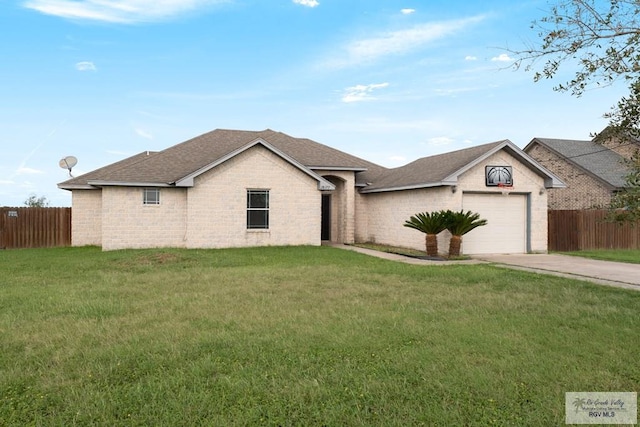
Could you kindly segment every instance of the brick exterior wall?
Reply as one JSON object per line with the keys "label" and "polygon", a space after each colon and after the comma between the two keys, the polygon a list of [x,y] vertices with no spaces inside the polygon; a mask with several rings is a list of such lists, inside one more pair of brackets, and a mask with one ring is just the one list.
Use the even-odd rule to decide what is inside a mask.
{"label": "brick exterior wall", "polygon": [[370,240],[369,234],[368,213],[368,197],[356,191],[354,198],[355,221],[354,228],[354,242],[364,243]]}
{"label": "brick exterior wall", "polygon": [[[196,248],[212,248],[281,245],[321,245],[321,193],[317,187],[317,180],[304,173],[262,146],[255,146],[200,176],[196,178],[194,187],[189,189],[188,198],[188,218],[187,247]],[[248,189],[268,189],[270,199],[269,230],[246,230],[246,193]]]}
{"label": "brick exterior wall", "polygon": [[[103,250],[158,247],[212,248],[281,245],[320,245],[321,192],[317,189],[317,180],[306,174],[263,147],[256,146],[196,178],[194,188],[160,188],[160,205],[143,205],[143,188],[133,187],[106,187],[101,190],[73,190],[73,245],[102,245]],[[248,189],[268,189],[270,199],[269,230],[246,230],[246,201]],[[345,204],[345,218],[353,217],[353,209]],[[347,236],[350,228],[346,226]]]}
{"label": "brick exterior wall", "polygon": [[540,144],[533,144],[527,153],[546,168],[551,171],[563,181],[567,188],[548,189],[548,209],[553,210],[576,210],[600,208],[608,205],[611,199],[612,192],[607,186],[580,168],[575,166]]}
{"label": "brick exterior wall", "polygon": [[[359,236],[365,242],[371,242],[403,247],[425,250],[425,235],[417,231],[403,226],[404,222],[416,213],[444,209],[458,209],[461,203],[461,194],[452,194],[451,187],[438,187],[436,188],[362,194],[362,198],[365,203],[361,210],[366,217],[367,231]],[[446,231],[439,236],[439,248],[445,248],[448,244],[448,237]]]}
{"label": "brick exterior wall", "polygon": [[[361,194],[357,204],[359,214],[366,217],[364,224],[358,226],[357,241],[369,241],[378,243],[425,250],[424,234],[403,226],[405,220],[415,213],[445,209],[458,210],[462,209],[464,192],[475,192],[502,193],[501,189],[485,186],[485,165],[512,165],[515,192],[529,196],[531,208],[530,213],[531,233],[529,240],[532,252],[547,252],[547,191],[541,191],[544,187],[544,179],[506,152],[502,151],[486,159],[463,174],[459,177],[455,193],[450,186],[424,189],[377,193]],[[439,235],[439,247],[441,252],[446,252],[450,235],[445,231]],[[359,224],[362,218],[358,217]]]}
{"label": "brick exterior wall", "polygon": [[619,138],[602,138],[601,143],[603,146],[617,153],[623,157],[627,159],[631,159],[636,152],[640,151],[640,143],[620,140]]}
{"label": "brick exterior wall", "polygon": [[160,205],[143,205],[143,189],[138,187],[103,187],[102,192],[102,204],[103,208],[102,223],[102,250],[111,250],[129,248],[178,247],[185,247],[186,217],[186,196],[187,190],[183,188],[160,188]]}
{"label": "brick exterior wall", "polygon": [[102,242],[102,194],[101,190],[72,190],[72,246],[78,246],[95,245],[100,246]]}

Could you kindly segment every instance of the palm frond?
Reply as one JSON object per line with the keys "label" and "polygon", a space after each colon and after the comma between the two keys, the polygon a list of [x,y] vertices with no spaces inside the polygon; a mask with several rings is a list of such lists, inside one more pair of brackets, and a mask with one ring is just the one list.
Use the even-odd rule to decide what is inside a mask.
{"label": "palm frond", "polygon": [[434,212],[426,212],[418,213],[410,217],[411,218],[405,222],[403,226],[414,229],[426,234],[438,234],[446,229],[445,215],[444,211],[438,211]]}
{"label": "palm frond", "polygon": [[487,219],[481,219],[479,213],[474,213],[470,211],[464,212],[463,210],[456,212],[449,210],[445,212],[446,221],[446,228],[453,236],[462,236],[476,228],[487,224]]}

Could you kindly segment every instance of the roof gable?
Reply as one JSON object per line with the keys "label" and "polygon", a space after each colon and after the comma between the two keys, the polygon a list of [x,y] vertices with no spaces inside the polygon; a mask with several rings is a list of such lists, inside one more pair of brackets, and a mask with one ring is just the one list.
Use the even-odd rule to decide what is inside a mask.
{"label": "roof gable", "polygon": [[198,176],[210,170],[232,158],[258,145],[262,146],[278,156],[309,176],[318,181],[318,190],[335,190],[335,186],[331,183],[283,152],[279,150],[260,138],[249,143],[205,166],[175,182],[176,187],[190,187],[194,185],[194,179]]}
{"label": "roof gable", "polygon": [[563,159],[570,164],[578,168],[611,188],[621,188],[625,186],[625,177],[628,173],[628,169],[624,164],[624,158],[620,155],[597,142],[585,140],[575,140],[544,138],[535,138],[524,148],[525,152],[529,151],[537,144],[541,145]]}
{"label": "roof gable", "polygon": [[492,155],[501,150],[505,150],[539,175],[545,178],[545,187],[560,187],[564,186],[561,180],[546,169],[508,140],[504,140],[419,159],[404,166],[391,170],[361,191],[364,193],[394,191],[449,185],[456,185],[459,176]]}

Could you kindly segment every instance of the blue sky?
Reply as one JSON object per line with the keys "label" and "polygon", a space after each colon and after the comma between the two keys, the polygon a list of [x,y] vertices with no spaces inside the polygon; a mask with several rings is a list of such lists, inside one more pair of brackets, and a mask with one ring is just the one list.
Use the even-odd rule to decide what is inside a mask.
{"label": "blue sky", "polygon": [[533,83],[531,74],[512,70],[507,48],[516,50],[537,38],[529,24],[550,8],[546,1],[480,0],[81,0],[5,0],[0,3],[0,58],[0,206],[21,206],[30,195],[45,196],[52,206],[71,206],[70,193],[55,186],[69,176],[57,163],[70,154],[79,160],[72,173],[76,176],[145,150],[157,151],[217,128],[252,130],[274,129],[297,137],[307,137],[390,168],[419,158],[506,138],[523,148],[533,137],[584,139],[607,124],[602,116],[620,97],[624,88],[612,87],[590,91],[580,99],[551,91],[556,81]]}

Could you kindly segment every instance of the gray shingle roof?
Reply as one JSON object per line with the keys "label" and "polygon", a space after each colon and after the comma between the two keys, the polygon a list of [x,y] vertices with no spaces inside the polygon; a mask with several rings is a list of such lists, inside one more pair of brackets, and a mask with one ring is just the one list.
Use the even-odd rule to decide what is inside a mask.
{"label": "gray shingle roof", "polygon": [[308,168],[323,168],[363,170],[368,169],[376,170],[385,169],[378,165],[308,139],[292,137],[283,133],[270,130],[258,131],[246,131],[217,129],[171,147],[159,152],[143,153],[72,179],[58,185],[62,188],[69,188],[81,186],[88,186],[90,181],[106,181],[115,183],[161,184],[170,185],[201,169],[222,159],[229,154],[259,139],[266,142]]}
{"label": "gray shingle roof", "polygon": [[217,129],[158,152],[145,152],[58,184],[62,189],[96,188],[91,185],[191,185],[193,177],[224,161],[235,153],[245,149],[258,141],[262,141],[285,158],[289,158],[310,170],[334,169],[356,171],[356,184],[365,192],[388,191],[444,185],[455,185],[458,176],[485,156],[503,148],[525,161],[545,179],[549,186],[563,185],[557,178],[542,168],[508,140],[501,141],[420,159],[399,168],[389,169],[308,139],[294,137],[267,129],[263,131],[246,131]]}
{"label": "gray shingle roof", "polygon": [[454,174],[464,172],[465,168],[472,164],[480,158],[504,145],[517,155],[518,151],[511,142],[504,140],[428,157],[421,158],[404,166],[390,170],[378,175],[369,171],[363,174],[367,182],[372,183],[363,191],[368,192],[396,189],[404,189],[442,185],[454,185],[457,178]]}
{"label": "gray shingle roof", "polygon": [[541,138],[534,138],[525,148],[526,152],[529,146],[536,143],[541,144],[580,168],[584,170],[612,187],[621,188],[625,186],[625,177],[628,172],[627,168],[624,164],[624,158],[615,152],[596,142],[585,140],[576,140]]}
{"label": "gray shingle roof", "polygon": [[58,184],[60,188],[93,188],[88,183],[89,180],[106,180],[123,170],[134,168],[139,164],[148,160],[148,158],[157,154],[157,152],[146,151],[124,159],[115,163],[113,163],[80,176],[70,179]]}

